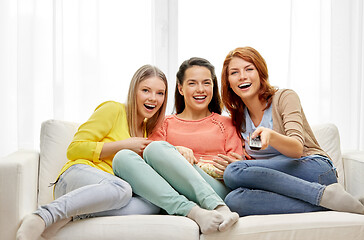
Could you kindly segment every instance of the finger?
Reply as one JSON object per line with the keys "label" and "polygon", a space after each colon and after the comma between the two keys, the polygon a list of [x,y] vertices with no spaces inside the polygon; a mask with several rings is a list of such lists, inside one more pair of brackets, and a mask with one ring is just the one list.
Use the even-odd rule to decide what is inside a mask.
{"label": "finger", "polygon": [[253,138],[254,138],[260,135],[263,130],[263,127],[260,127],[256,129],[251,136]]}
{"label": "finger", "polygon": [[246,159],[251,160],[253,159],[248,153],[244,152],[244,155]]}
{"label": "finger", "polygon": [[213,166],[215,166],[215,168],[223,172],[224,170],[225,172],[226,167],[219,164],[215,162],[213,162]]}
{"label": "finger", "polygon": [[225,155],[220,155],[222,156],[219,155],[217,156],[223,159],[229,164],[236,161],[236,159],[230,157]]}
{"label": "finger", "polygon": [[224,171],[218,170],[220,169],[216,169],[213,171],[219,175],[223,176],[224,175]]}
{"label": "finger", "polygon": [[153,143],[153,140],[147,139],[145,139],[145,144],[147,145],[151,143],[152,141]]}
{"label": "finger", "polygon": [[235,158],[237,159],[235,160],[242,160],[242,156],[241,155],[234,152],[230,152],[230,155]]}
{"label": "finger", "polygon": [[213,162],[222,166],[225,168],[230,164],[229,162],[221,159],[213,159]]}

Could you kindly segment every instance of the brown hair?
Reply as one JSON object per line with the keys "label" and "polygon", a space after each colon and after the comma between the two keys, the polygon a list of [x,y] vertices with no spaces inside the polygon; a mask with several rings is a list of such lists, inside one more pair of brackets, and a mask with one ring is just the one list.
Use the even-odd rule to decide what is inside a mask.
{"label": "brown hair", "polygon": [[244,109],[246,107],[244,103],[239,96],[235,94],[235,93],[230,86],[228,77],[228,68],[231,61],[234,57],[240,58],[253,64],[256,68],[259,74],[260,82],[259,99],[262,101],[266,101],[267,105],[265,109],[269,108],[272,102],[272,97],[278,89],[269,84],[268,77],[268,71],[266,63],[263,57],[259,53],[258,51],[251,47],[239,47],[229,52],[224,61],[223,65],[221,81],[222,89],[222,100],[225,106],[229,112],[232,118],[233,123],[236,127],[236,131],[240,134],[241,131],[245,132],[246,128]]}
{"label": "brown hair", "polygon": [[218,84],[214,66],[207,60],[202,58],[194,57],[184,61],[180,66],[179,70],[176,75],[177,78],[175,92],[175,102],[174,107],[177,114],[182,113],[185,108],[185,104],[184,97],[180,93],[178,89],[178,85],[183,85],[186,70],[194,66],[198,66],[205,67],[210,71],[213,84],[213,95],[211,101],[208,106],[209,111],[221,114],[222,108],[222,103],[218,87]]}
{"label": "brown hair", "polygon": [[145,128],[148,135],[150,135],[157,125],[161,123],[165,115],[166,106],[167,102],[168,90],[168,86],[167,79],[164,73],[158,68],[154,66],[148,65],[144,65],[137,70],[132,78],[130,83],[127,101],[127,109],[126,111],[128,124],[129,128],[129,132],[131,137],[136,137],[137,123],[137,109],[136,92],[140,83],[145,80],[151,77],[159,77],[164,83],[166,88],[165,91],[165,98],[163,103],[161,107],[151,118],[146,120]]}

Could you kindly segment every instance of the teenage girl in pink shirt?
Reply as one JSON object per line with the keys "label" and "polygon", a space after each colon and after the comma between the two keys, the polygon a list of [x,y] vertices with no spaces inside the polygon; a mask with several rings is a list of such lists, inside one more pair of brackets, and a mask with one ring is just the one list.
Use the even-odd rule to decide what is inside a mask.
{"label": "teenage girl in pink shirt", "polygon": [[[242,143],[230,119],[221,115],[221,104],[214,67],[205,59],[197,58],[192,58],[182,64],[177,75],[177,80],[175,104],[177,114],[167,117],[159,130],[152,135],[150,139],[163,141],[154,141],[145,148],[143,158],[131,150],[122,150],[115,157],[113,162],[114,174],[127,181],[132,187],[133,192],[162,208],[169,214],[181,215],[189,217],[199,225],[202,233],[209,233],[226,230],[238,220],[238,215],[230,210],[222,200],[228,192],[222,182],[210,176],[193,164],[204,158],[208,161],[220,154],[242,155]],[[214,175],[215,171],[210,171],[210,175]]]}

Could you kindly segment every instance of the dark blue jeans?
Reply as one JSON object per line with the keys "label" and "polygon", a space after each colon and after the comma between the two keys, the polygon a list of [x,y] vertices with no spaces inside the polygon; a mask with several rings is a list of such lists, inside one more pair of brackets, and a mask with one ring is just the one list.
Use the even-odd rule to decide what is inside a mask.
{"label": "dark blue jeans", "polygon": [[337,182],[336,172],[331,162],[328,158],[318,155],[314,155],[296,159],[284,157],[280,159],[260,160],[249,160],[234,162],[227,167],[224,174],[224,179],[226,186],[233,190],[226,196],[225,201],[231,210],[237,212],[240,216],[270,214],[298,213],[328,210],[319,206],[319,203],[325,186]]}

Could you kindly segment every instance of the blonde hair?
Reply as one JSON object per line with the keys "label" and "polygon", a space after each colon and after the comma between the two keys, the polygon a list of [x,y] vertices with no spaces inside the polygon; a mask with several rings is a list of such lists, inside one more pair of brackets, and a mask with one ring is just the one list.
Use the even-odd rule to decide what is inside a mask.
{"label": "blonde hair", "polygon": [[137,70],[132,78],[129,88],[127,101],[126,108],[127,119],[129,128],[129,132],[131,137],[137,137],[137,103],[136,98],[137,94],[137,90],[141,82],[151,77],[157,77],[161,79],[164,83],[166,88],[165,89],[165,98],[163,103],[161,107],[156,114],[154,114],[151,118],[144,121],[144,128],[149,136],[155,128],[161,123],[163,119],[165,114],[168,92],[168,86],[167,79],[164,73],[158,68],[154,66],[150,65],[144,65]]}

